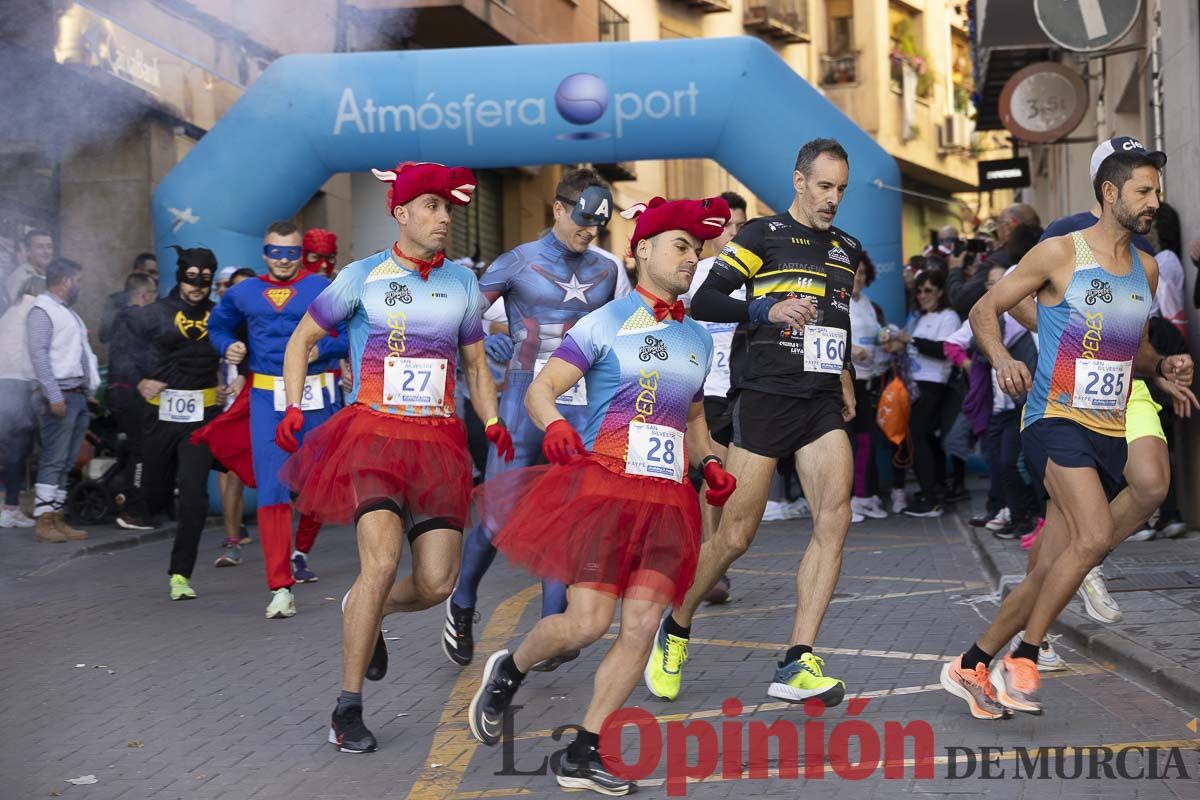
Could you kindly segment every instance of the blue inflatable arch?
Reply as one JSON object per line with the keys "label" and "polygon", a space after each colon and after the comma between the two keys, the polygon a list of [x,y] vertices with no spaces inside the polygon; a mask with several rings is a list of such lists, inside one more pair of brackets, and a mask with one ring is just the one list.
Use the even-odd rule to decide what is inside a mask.
{"label": "blue inflatable arch", "polygon": [[[899,186],[899,169],[891,156],[756,38],[731,38],[288,56],[277,60],[157,187],[152,205],[160,263],[174,264],[172,244],[210,247],[224,264],[261,265],[261,237],[267,223],[294,215],[332,174],[390,167],[399,160],[432,161],[481,168],[576,162],[609,162],[708,157],[718,162],[759,197],[778,210],[792,201],[791,175],[798,145],[816,136],[838,138],[851,155],[851,182],[836,223],[862,241],[879,267],[879,278],[871,292],[893,321],[902,315],[900,196],[876,187],[875,181]],[[173,279],[173,270],[163,270],[164,287]]]}

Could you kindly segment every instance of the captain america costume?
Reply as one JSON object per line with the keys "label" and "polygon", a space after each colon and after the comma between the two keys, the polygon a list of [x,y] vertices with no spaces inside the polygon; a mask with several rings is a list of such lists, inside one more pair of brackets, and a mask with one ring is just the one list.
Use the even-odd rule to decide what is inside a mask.
{"label": "captain america costume", "polygon": [[[282,388],[283,355],[289,338],[312,301],[331,283],[325,277],[301,271],[291,280],[279,281],[265,275],[241,282],[229,290],[211,314],[208,337],[222,356],[238,339],[238,333],[245,325],[248,368],[252,374],[249,390],[250,437],[258,499],[258,521],[269,590],[288,588],[294,584],[291,568],[292,513],[289,490],[278,476],[287,455],[275,443],[275,430],[287,407]],[[334,371],[349,352],[345,326],[340,325],[337,336],[324,339],[318,345],[318,357],[308,365],[304,410],[305,423],[300,437],[326,420],[338,409],[339,397]]]}
{"label": "captain america costume", "polygon": [[[580,319],[612,300],[616,291],[618,266],[602,253],[590,249],[578,254],[567,247],[550,231],[539,239],[523,244],[497,258],[480,279],[480,289],[488,305],[503,297],[514,350],[508,366],[506,386],[500,397],[499,412],[513,439],[515,458],[507,463],[489,453],[485,478],[490,479],[509,470],[533,465],[540,459],[543,433],[530,419],[524,407],[525,393],[537,373]],[[459,577],[451,600],[458,608],[475,608],[478,585],[497,554],[491,543],[492,531],[482,524],[471,529],[465,539]],[[587,420],[586,386],[583,381],[559,399],[558,409],[573,427],[581,427]],[[565,586],[549,581],[543,581],[542,616],[559,613],[566,607]]]}

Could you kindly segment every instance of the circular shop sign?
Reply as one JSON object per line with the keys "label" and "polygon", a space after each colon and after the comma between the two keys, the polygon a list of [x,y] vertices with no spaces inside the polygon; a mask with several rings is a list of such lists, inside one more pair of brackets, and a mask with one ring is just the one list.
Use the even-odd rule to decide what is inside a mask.
{"label": "circular shop sign", "polygon": [[1141,0],[1036,0],[1034,6],[1035,14],[1039,25],[1043,31],[1053,42],[1066,49],[1078,52],[1095,52],[1116,44],[1125,36],[1136,22],[1141,10]]}
{"label": "circular shop sign", "polygon": [[999,111],[1002,124],[1015,138],[1032,143],[1048,143],[1064,137],[1077,127],[1086,113],[1088,100],[1087,87],[1078,73],[1063,65],[1051,62],[1041,62],[1024,67],[1013,75],[1004,86],[999,99]]}

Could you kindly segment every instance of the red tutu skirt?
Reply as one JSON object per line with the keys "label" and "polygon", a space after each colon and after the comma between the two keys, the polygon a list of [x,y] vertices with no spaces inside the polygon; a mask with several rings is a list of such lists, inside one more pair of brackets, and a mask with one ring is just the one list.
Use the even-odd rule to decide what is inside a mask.
{"label": "red tutu skirt", "polygon": [[622,597],[664,603],[680,603],[692,583],[699,555],[701,525],[698,496],[690,484],[625,474],[618,463],[608,467],[594,455],[563,465],[529,467],[497,475],[474,491],[474,514],[495,533],[492,543],[511,561],[537,576]]}
{"label": "red tutu skirt", "polygon": [[279,476],[297,497],[293,504],[301,512],[335,524],[351,523],[358,508],[366,502],[390,499],[402,508],[433,517],[444,517],[458,527],[463,527],[470,500],[472,466],[466,444],[465,427],[459,418],[405,417],[377,412],[356,403],[344,408],[305,436],[302,446],[285,462]]}

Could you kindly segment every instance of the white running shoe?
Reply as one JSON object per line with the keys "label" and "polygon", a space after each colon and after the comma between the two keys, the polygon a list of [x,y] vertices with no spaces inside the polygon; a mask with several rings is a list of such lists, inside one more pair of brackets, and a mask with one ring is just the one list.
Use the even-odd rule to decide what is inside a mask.
{"label": "white running shoe", "polygon": [[792,502],[785,504],[784,509],[785,519],[804,519],[812,517],[811,511],[805,498],[800,498]]}
{"label": "white running shoe", "polygon": [[1087,614],[1096,621],[1108,624],[1119,622],[1122,618],[1122,614],[1118,605],[1111,597],[1106,587],[1100,567],[1098,566],[1089,571],[1079,589],[1078,593],[1083,600]]}
{"label": "white running shoe", "polygon": [[762,518],[762,522],[781,521],[788,518],[785,514],[785,504],[781,502],[769,500],[766,505]]}
{"label": "white running shoe", "polygon": [[856,497],[851,497],[851,507],[852,513],[856,515],[878,519],[882,519],[888,516],[877,497],[864,498]]}
{"label": "white running shoe", "polygon": [[1155,538],[1155,533],[1154,526],[1148,523],[1142,529],[1127,537],[1127,541],[1140,542],[1151,540]]}
{"label": "white running shoe", "polygon": [[[1039,672],[1052,672],[1065,670],[1067,666],[1064,659],[1053,649],[1052,642],[1060,638],[1061,635],[1049,634],[1039,647],[1038,666]],[[1024,630],[1022,630],[1010,641],[1010,650],[1015,650],[1017,646],[1023,640]]]}
{"label": "white running shoe", "polygon": [[273,591],[272,599],[266,610],[265,617],[269,619],[279,619],[292,617],[297,613],[293,594],[290,588],[285,587]]}
{"label": "white running shoe", "polygon": [[5,505],[0,512],[0,527],[7,528],[30,528],[35,526],[36,522],[22,513],[19,507]]}
{"label": "white running shoe", "polygon": [[863,522],[866,518],[863,514],[857,513],[852,511],[851,523],[855,524]]}
{"label": "white running shoe", "polygon": [[1011,514],[1008,508],[1002,508],[993,519],[989,520],[985,525],[986,529],[990,531],[1003,530],[1011,525]]}
{"label": "white running shoe", "polygon": [[891,491],[891,510],[892,514],[901,514],[908,505],[905,490],[896,488]]}

